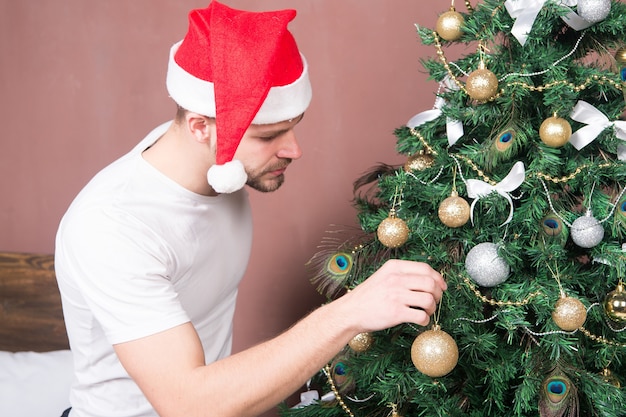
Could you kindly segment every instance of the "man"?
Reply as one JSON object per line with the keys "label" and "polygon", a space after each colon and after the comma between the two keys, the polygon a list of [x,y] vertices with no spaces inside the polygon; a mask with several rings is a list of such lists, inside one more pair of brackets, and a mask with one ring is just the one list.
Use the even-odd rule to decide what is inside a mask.
{"label": "man", "polygon": [[312,99],[307,65],[286,25],[296,16],[293,10],[257,13],[235,10],[214,1],[206,8],[190,12],[188,34],[171,49],[167,78],[168,92],[179,107],[174,121],[155,128],[132,151],[97,174],[75,199],[61,222],[57,236],[55,264],[71,346],[75,359],[75,382],[71,394],[70,417],[205,416],[255,416],[271,408],[299,388],[338,353],[357,333],[382,329],[406,322],[426,325],[446,285],[439,274],[426,264],[406,261],[389,261],[362,284],[341,298],[314,311],[280,336],[235,355],[230,355],[233,316],[238,284],[246,268],[251,245],[252,225],[245,184],[261,191],[274,191],[282,184],[288,164],[302,155],[293,131]]}

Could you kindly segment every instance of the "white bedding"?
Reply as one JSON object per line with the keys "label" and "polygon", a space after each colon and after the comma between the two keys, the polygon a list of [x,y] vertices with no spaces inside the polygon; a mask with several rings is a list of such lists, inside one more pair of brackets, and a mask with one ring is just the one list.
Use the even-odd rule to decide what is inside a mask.
{"label": "white bedding", "polygon": [[15,353],[0,351],[0,417],[60,417],[63,411],[69,407],[69,391],[73,376],[72,354],[68,349],[43,353],[29,352],[19,352]]}

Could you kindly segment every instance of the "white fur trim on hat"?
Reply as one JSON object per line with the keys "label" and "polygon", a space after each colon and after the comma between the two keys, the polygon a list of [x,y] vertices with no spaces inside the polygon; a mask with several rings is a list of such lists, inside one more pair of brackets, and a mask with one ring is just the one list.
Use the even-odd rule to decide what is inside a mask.
{"label": "white fur trim on hat", "polygon": [[[254,124],[273,124],[294,118],[305,112],[309,105],[312,97],[312,90],[308,74],[308,65],[305,58],[301,53],[303,68],[301,76],[291,84],[271,87],[267,96],[252,122]],[[182,41],[171,46],[169,59],[166,83],[168,93],[176,103],[185,109],[209,117],[216,117],[214,86],[212,82],[206,81],[193,76],[178,65],[174,58],[176,52]]]}
{"label": "white fur trim on hat", "polygon": [[220,193],[231,193],[239,190],[244,187],[248,178],[243,165],[239,160],[234,159],[222,165],[215,165],[211,166],[207,173],[207,180],[215,192]]}

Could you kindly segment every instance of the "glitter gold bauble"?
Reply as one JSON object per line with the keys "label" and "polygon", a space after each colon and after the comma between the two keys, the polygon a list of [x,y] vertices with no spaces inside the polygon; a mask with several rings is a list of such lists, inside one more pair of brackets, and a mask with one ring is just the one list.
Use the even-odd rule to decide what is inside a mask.
{"label": "glitter gold bauble", "polygon": [[570,124],[564,119],[554,115],[544,120],[541,125],[539,131],[539,135],[542,142],[548,146],[555,148],[561,147],[568,142],[572,134],[572,129]]}
{"label": "glitter gold bauble", "polygon": [[609,292],[605,298],[604,303],[604,308],[607,315],[612,321],[622,322],[626,321],[626,292],[622,283],[619,283],[614,291]]}
{"label": "glitter gold bauble", "polygon": [[552,317],[556,325],[564,331],[573,331],[578,329],[584,324],[587,315],[586,308],[580,300],[566,296],[559,298],[552,313]]}
{"label": "glitter gold bauble", "polygon": [[372,334],[368,332],[363,332],[365,333],[360,333],[353,337],[349,343],[349,347],[356,352],[362,352],[366,351],[370,348],[372,344],[374,339]]}
{"label": "glitter gold bauble", "polygon": [[436,24],[436,31],[439,36],[445,40],[450,41],[455,41],[461,38],[462,34],[462,27],[465,23],[462,15],[454,9],[454,5],[447,11],[440,15]]}
{"label": "glitter gold bauble", "polygon": [[416,368],[422,373],[431,377],[440,377],[452,372],[458,361],[459,353],[457,345],[452,337],[435,325],[432,330],[426,331],[417,336],[412,345],[411,350],[411,359]]}
{"label": "glitter gold bauble", "polygon": [[483,64],[476,70],[470,73],[467,79],[465,87],[467,92],[472,99],[482,101],[486,101],[495,96],[498,90],[498,80],[494,73],[485,68]]}
{"label": "glitter gold bauble", "polygon": [[421,150],[420,152],[409,157],[407,161],[404,165],[404,169],[406,172],[417,171],[421,171],[428,168],[432,167],[434,163],[434,157],[430,154],[425,153]]}
{"label": "glitter gold bauble", "polygon": [[442,223],[449,227],[454,228],[460,227],[466,224],[470,217],[470,204],[463,198],[458,196],[458,192],[452,192],[451,196],[442,201],[438,209],[438,215]]}
{"label": "glitter gold bauble", "polygon": [[377,229],[377,236],[380,242],[385,246],[391,248],[397,248],[403,245],[408,239],[409,233],[409,229],[404,220],[397,218],[392,210],[388,217],[380,223]]}

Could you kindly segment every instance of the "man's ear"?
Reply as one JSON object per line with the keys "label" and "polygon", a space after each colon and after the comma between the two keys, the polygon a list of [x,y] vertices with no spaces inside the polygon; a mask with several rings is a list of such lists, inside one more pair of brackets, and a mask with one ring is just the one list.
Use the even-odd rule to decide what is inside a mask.
{"label": "man's ear", "polygon": [[195,137],[198,142],[203,143],[209,143],[214,132],[213,130],[215,126],[215,124],[213,120],[205,116],[200,115],[192,112],[188,112],[186,116],[186,123],[189,130],[191,134]]}

